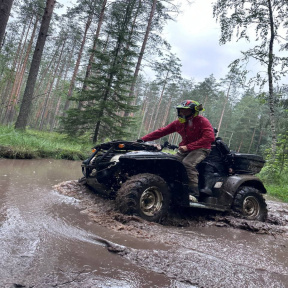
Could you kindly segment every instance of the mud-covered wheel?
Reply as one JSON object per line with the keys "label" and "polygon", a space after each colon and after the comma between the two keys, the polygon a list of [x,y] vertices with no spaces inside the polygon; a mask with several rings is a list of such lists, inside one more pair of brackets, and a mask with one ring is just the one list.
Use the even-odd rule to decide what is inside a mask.
{"label": "mud-covered wheel", "polygon": [[138,215],[144,219],[149,221],[158,222],[167,214],[169,208],[170,200],[170,193],[169,188],[166,182],[160,176],[147,173],[143,174],[139,174],[133,176],[123,184],[117,193],[116,202],[116,206],[119,211],[124,214],[133,215]]}
{"label": "mud-covered wheel", "polygon": [[242,186],[244,187],[240,187],[235,197],[233,207],[232,207],[234,211],[242,215],[245,219],[264,221],[267,219],[267,205],[263,196],[258,190],[252,187],[246,186]]}

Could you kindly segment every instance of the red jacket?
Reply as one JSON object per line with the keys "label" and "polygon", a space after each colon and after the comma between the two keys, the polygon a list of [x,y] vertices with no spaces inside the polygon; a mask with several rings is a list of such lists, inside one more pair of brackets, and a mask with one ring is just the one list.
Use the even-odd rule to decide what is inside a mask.
{"label": "red jacket", "polygon": [[190,151],[195,150],[200,148],[211,149],[211,144],[215,139],[214,132],[213,128],[208,119],[199,115],[190,119],[189,119],[184,123],[180,123],[178,119],[169,124],[165,127],[154,131],[148,134],[141,138],[144,142],[155,140],[172,133],[175,132],[179,133],[182,137],[182,141],[180,142],[179,146],[187,146],[189,152]]}

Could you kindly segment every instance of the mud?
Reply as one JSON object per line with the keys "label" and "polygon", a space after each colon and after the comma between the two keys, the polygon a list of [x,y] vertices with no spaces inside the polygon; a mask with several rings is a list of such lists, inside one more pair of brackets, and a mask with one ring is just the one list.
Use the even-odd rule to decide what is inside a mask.
{"label": "mud", "polygon": [[[109,251],[115,253],[137,265],[157,273],[162,274],[188,287],[287,287],[288,279],[288,234],[287,226],[288,218],[288,205],[273,201],[267,201],[268,207],[268,218],[266,222],[250,221],[236,217],[227,213],[217,213],[191,209],[182,210],[181,213],[172,212],[161,224],[147,222],[136,216],[129,216],[118,213],[113,200],[103,198],[76,181],[67,181],[54,186],[54,189],[63,194],[77,199],[81,212],[87,215],[93,222],[117,232],[147,241],[150,245],[151,249],[139,249],[132,246],[118,245],[109,242],[105,243]],[[165,245],[163,249],[152,249],[158,245]]]}
{"label": "mud", "polygon": [[138,217],[123,215],[117,212],[114,200],[103,198],[73,180],[81,177],[80,162],[48,159],[34,160],[16,160],[0,159],[0,288],[18,287],[49,288],[53,287],[76,288],[116,288],[120,287],[133,288],[170,287],[174,288],[207,287],[236,287],[287,287],[288,279],[288,247],[287,226],[288,204],[268,200],[269,216],[266,223],[247,221],[228,214],[190,209],[172,212],[161,224],[148,222]]}
{"label": "mud", "polygon": [[[179,283],[163,274],[157,273],[137,265],[131,261],[109,251],[106,247],[110,242],[115,246],[122,245],[136,249],[148,249],[149,243],[138,238],[127,236],[101,226],[90,220],[86,214],[79,213],[79,206],[83,201],[63,195],[51,188],[53,185],[72,179],[78,179],[81,175],[80,162],[61,160],[42,159],[36,160],[16,160],[0,159],[0,288],[22,287],[45,288],[57,287],[78,288],[105,287],[116,288],[121,287],[132,288],[139,287],[143,288],[160,287],[179,287]],[[154,247],[161,250],[165,245],[156,243]]]}
{"label": "mud", "polygon": [[[249,231],[258,234],[279,235],[288,236],[288,204],[266,200],[268,208],[268,218],[266,222],[252,221],[233,216],[233,212],[229,213],[213,212],[205,210],[187,209],[181,209],[181,213],[178,211],[171,211],[167,218],[162,220],[161,224],[164,226],[187,227],[204,227],[206,226],[227,227]],[[67,181],[54,186],[53,188],[64,195],[72,197],[81,201],[82,213],[87,214],[94,221],[99,224],[114,230],[119,231],[124,230],[131,235],[142,238],[152,238],[158,236],[153,234],[153,227],[159,227],[156,223],[148,222],[139,217],[135,216],[124,215],[117,212],[117,207],[115,207],[115,201],[97,194],[89,189],[87,186],[81,184],[76,181]]]}

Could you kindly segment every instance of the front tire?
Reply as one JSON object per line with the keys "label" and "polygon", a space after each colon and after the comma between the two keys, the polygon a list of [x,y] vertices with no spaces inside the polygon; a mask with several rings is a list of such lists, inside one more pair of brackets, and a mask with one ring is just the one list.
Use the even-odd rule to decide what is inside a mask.
{"label": "front tire", "polygon": [[167,213],[169,208],[170,202],[170,193],[169,188],[166,182],[160,176],[148,173],[144,173],[133,176],[123,184],[117,193],[116,202],[116,206],[121,213],[131,215],[135,214],[146,220],[155,222],[159,222]]}
{"label": "front tire", "polygon": [[267,205],[263,196],[256,188],[251,187],[247,186],[242,186],[244,187],[240,187],[235,197],[233,205],[233,210],[241,215],[245,218],[251,220],[265,221],[267,218],[268,211],[267,210]]}

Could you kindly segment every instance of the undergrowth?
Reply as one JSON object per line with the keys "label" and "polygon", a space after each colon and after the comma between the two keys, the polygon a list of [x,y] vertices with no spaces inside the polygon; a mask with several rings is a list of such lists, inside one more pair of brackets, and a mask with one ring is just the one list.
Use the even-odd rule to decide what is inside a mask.
{"label": "undergrowth", "polygon": [[74,139],[64,134],[53,132],[46,132],[29,129],[22,131],[16,130],[12,127],[4,126],[0,126],[0,156],[7,158],[16,158],[21,159],[42,158],[66,159],[75,160],[82,160],[87,158],[91,151],[92,144],[84,141],[81,139]]}
{"label": "undergrowth", "polygon": [[273,157],[269,148],[266,152],[266,162],[260,173],[257,175],[263,182],[268,192],[268,194],[284,202],[288,202],[288,161],[287,157],[286,146],[282,147],[280,139],[275,156]]}

